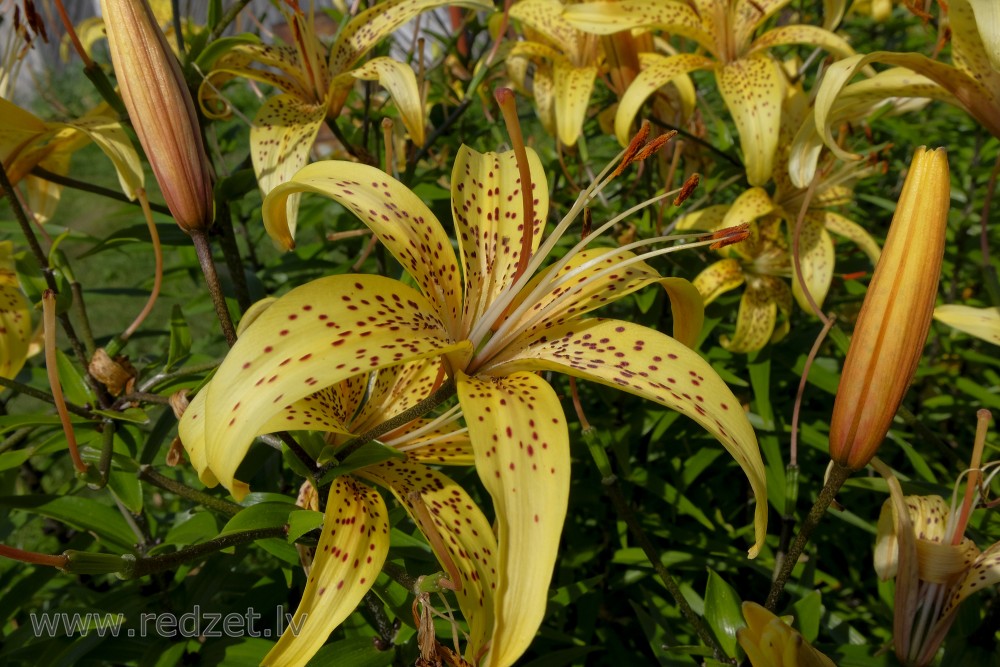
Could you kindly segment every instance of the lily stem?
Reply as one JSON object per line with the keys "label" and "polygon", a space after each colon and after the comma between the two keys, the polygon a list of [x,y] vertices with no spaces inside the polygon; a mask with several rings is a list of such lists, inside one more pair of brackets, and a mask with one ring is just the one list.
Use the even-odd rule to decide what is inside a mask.
{"label": "lily stem", "polygon": [[242,10],[249,4],[250,0],[237,0],[219,20],[213,29],[206,43],[210,43],[219,38],[222,34],[235,19]]}
{"label": "lily stem", "polygon": [[853,471],[837,462],[833,462],[827,479],[808,515],[804,520],[796,537],[783,560],[776,564],[776,573],[764,606],[769,610],[774,612],[778,602],[791,573],[797,562],[812,532],[824,515],[845,481],[849,478]]}
{"label": "lily stem", "polygon": [[123,579],[132,579],[174,568],[185,563],[199,559],[209,554],[231,547],[259,540],[278,537],[283,538],[287,533],[285,526],[256,529],[227,534],[197,545],[191,546],[172,553],[137,559],[129,566],[118,572]]}
{"label": "lily stem", "polygon": [[190,233],[197,253],[198,259],[207,283],[220,324],[228,345],[232,347],[235,343],[237,338],[235,329],[215,267],[208,238],[203,229],[193,229]]}
{"label": "lily stem", "polygon": [[[50,182],[74,189],[91,193],[134,206],[142,206],[138,200],[131,200],[124,194],[118,191],[57,174],[36,165],[31,171],[32,175]],[[150,202],[149,207],[152,211],[170,216],[171,214],[168,208],[162,204]]]}
{"label": "lily stem", "polygon": [[205,493],[181,483],[163,475],[148,465],[140,466],[138,475],[140,479],[191,501],[228,516],[234,516],[243,509],[240,505]]}

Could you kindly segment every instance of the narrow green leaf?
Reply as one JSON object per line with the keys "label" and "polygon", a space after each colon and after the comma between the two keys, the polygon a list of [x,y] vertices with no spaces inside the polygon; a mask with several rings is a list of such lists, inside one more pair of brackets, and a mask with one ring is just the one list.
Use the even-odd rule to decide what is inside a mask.
{"label": "narrow green leaf", "polygon": [[140,424],[145,424],[149,422],[149,415],[143,410],[136,407],[132,407],[123,411],[109,410],[94,410],[93,412],[111,419]]}
{"label": "narrow green leaf", "polygon": [[347,474],[356,470],[370,466],[392,458],[405,458],[405,454],[374,441],[365,444],[349,456],[337,466],[327,472],[319,482],[322,485],[339,476]]}
{"label": "narrow green leaf", "polygon": [[705,597],[705,618],[722,648],[729,657],[736,657],[737,647],[736,631],[745,625],[740,607],[741,601],[734,589],[730,586],[713,570],[709,569],[709,575]]}
{"label": "narrow green leaf", "polygon": [[815,590],[794,603],[796,622],[797,629],[810,644],[815,641],[819,633],[819,627],[822,614],[822,602],[820,592]]}
{"label": "narrow green leaf", "polygon": [[164,540],[165,545],[185,546],[195,544],[212,539],[218,534],[218,525],[214,515],[206,511],[199,511],[193,513],[169,530]]}
{"label": "narrow green leaf", "polygon": [[287,503],[264,502],[253,505],[242,510],[226,523],[219,536],[243,531],[279,527],[287,524],[289,515],[297,506]]}
{"label": "narrow green leaf", "polygon": [[168,356],[164,370],[170,370],[189,355],[192,341],[190,329],[179,305],[174,304],[170,320],[170,338]]}
{"label": "narrow green leaf", "polygon": [[324,516],[322,512],[310,510],[294,510],[288,516],[288,531],[287,542],[292,543],[297,539],[310,531],[320,527],[323,524]]}
{"label": "narrow green leaf", "polygon": [[66,398],[71,403],[80,406],[96,404],[96,398],[83,376],[71,361],[62,351],[57,349],[56,353],[57,359],[57,368],[61,387]]}
{"label": "narrow green leaf", "polygon": [[23,510],[60,521],[79,530],[90,532],[109,545],[127,551],[131,551],[136,538],[120,513],[115,509],[90,499],[76,496],[58,496],[36,495],[34,496],[8,496],[0,497],[0,507]]}
{"label": "narrow green leaf", "polygon": [[138,478],[135,474],[126,472],[112,470],[109,476],[108,485],[116,497],[127,509],[136,514],[142,511],[143,505],[143,497],[141,484]]}

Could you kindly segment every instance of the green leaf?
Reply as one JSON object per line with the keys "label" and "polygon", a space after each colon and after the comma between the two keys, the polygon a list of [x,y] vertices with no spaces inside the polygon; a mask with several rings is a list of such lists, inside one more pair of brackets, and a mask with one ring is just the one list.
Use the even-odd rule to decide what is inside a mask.
{"label": "green leaf", "polygon": [[136,538],[118,510],[84,497],[36,495],[32,496],[10,496],[0,497],[0,507],[23,510],[60,521],[77,529],[92,533],[107,544],[126,551],[131,551]]}
{"label": "green leaf", "polygon": [[395,651],[380,651],[374,647],[371,639],[367,637],[353,637],[328,644],[315,654],[307,664],[308,666],[317,667],[335,664],[339,667],[385,667],[392,664],[395,655]]}
{"label": "green leaf", "polygon": [[279,502],[264,502],[247,507],[230,519],[221,532],[220,536],[238,532],[283,526],[288,523],[289,514],[297,508],[294,504]]}
{"label": "green leaf", "polygon": [[164,545],[185,546],[200,543],[214,538],[218,532],[216,517],[207,511],[199,511],[189,514],[187,518],[170,529],[164,539]]}
{"label": "green leaf", "polygon": [[709,569],[709,576],[706,588],[705,601],[705,618],[717,639],[720,645],[729,657],[736,657],[738,644],[736,637],[736,631],[745,626],[740,606],[741,602],[736,592],[713,570]]}
{"label": "green leaf", "polygon": [[170,321],[170,338],[168,355],[164,370],[171,369],[189,355],[192,341],[190,329],[179,305],[175,304],[172,309]]}
{"label": "green leaf", "polygon": [[288,531],[287,540],[290,544],[306,533],[322,526],[325,515],[321,512],[310,510],[294,510],[288,516]]}
{"label": "green leaf", "polygon": [[94,413],[116,420],[124,421],[139,424],[145,424],[149,422],[149,416],[145,411],[137,407],[132,407],[122,411],[112,410],[93,410]]}
{"label": "green leaf", "polygon": [[405,459],[405,454],[375,441],[364,444],[349,456],[337,466],[327,472],[319,482],[320,486],[327,483],[337,477],[393,458]]}
{"label": "green leaf", "polygon": [[92,405],[96,403],[96,397],[84,378],[77,370],[75,366],[63,352],[57,348],[56,352],[59,381],[66,399],[77,406]]}
{"label": "green leaf", "polygon": [[815,590],[794,603],[797,628],[807,642],[814,643],[819,633],[819,627],[822,614],[822,604],[820,592]]}
{"label": "green leaf", "polygon": [[[53,414],[35,414],[13,415],[8,415],[0,416],[0,434],[11,430],[15,430],[24,426],[57,426],[61,425],[59,417]],[[86,423],[82,418],[71,415],[71,421],[74,425]]]}
{"label": "green leaf", "polygon": [[109,476],[108,485],[116,497],[127,509],[136,514],[142,511],[143,505],[143,497],[141,484],[137,476],[133,473],[112,470]]}

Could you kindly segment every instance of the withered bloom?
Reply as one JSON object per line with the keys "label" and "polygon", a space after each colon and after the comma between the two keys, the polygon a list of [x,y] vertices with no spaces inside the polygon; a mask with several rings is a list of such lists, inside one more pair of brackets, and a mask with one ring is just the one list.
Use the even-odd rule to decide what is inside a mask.
{"label": "withered bloom", "polygon": [[917,367],[933,313],[944,247],[950,192],[948,164],[945,149],[927,151],[922,146],[916,152],[902,190],[888,236],[861,310],[844,366],[834,406],[830,432],[830,453],[834,461],[852,470],[859,470],[870,461],[884,438]]}
{"label": "withered bloom", "polygon": [[178,62],[169,47],[146,0],[101,0],[112,61],[123,100],[141,144],[147,155],[168,207],[179,226],[187,232],[205,228],[212,222],[213,212],[211,170],[202,140],[196,111]]}

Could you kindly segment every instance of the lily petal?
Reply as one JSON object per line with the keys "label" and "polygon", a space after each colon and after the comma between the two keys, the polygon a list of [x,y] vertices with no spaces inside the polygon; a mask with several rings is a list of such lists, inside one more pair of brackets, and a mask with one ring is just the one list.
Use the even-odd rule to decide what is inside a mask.
{"label": "lily petal", "polygon": [[[462,487],[448,477],[424,465],[408,461],[390,460],[383,463],[365,468],[359,475],[388,488],[422,530],[436,529],[442,539],[430,542],[446,572],[450,569],[447,563],[453,563],[460,577],[455,593],[464,616],[469,624],[469,638],[466,657],[472,660],[488,642],[494,625],[494,589],[497,583],[497,542],[490,523]],[[429,516],[433,526],[425,526],[423,516]],[[436,552],[443,546],[448,551],[444,555]]]}
{"label": "lily petal", "polygon": [[26,298],[20,288],[17,276],[14,269],[13,244],[9,241],[2,241],[0,245],[0,326],[0,377],[14,378],[22,368],[27,356],[32,334],[30,308]]}
{"label": "lily petal", "polygon": [[770,276],[748,276],[747,286],[741,298],[737,320],[736,330],[732,339],[721,337],[720,342],[723,347],[731,352],[748,353],[762,348],[769,343],[779,341],[788,331],[787,316],[781,326],[777,325],[779,311],[787,315],[790,311],[792,296],[789,288],[783,280]]}
{"label": "lily petal", "polygon": [[135,198],[137,190],[144,186],[144,177],[141,162],[138,155],[121,124],[115,119],[100,113],[91,113],[81,118],[67,123],[65,125],[81,132],[94,142],[111,161],[116,171],[123,193],[131,199]]}
{"label": "lily petal", "polygon": [[596,66],[576,67],[563,57],[554,61],[554,70],[556,121],[559,139],[566,147],[575,145],[582,130],[598,70]]}
{"label": "lily petal", "polygon": [[[687,415],[715,436],[737,461],[749,479],[756,499],[755,518],[755,542],[749,551],[750,558],[757,555],[766,535],[767,509],[765,473],[754,433],[739,402],[707,362],[691,349],[662,333],[624,321],[597,319],[590,319],[554,327],[548,331],[546,337],[504,365],[503,372],[552,370],[595,381],[648,399]],[[473,421],[462,403],[471,428]]]}
{"label": "lily petal", "polygon": [[494,504],[498,534],[498,548],[495,622],[490,651],[483,664],[492,667],[503,667],[513,664],[529,646],[542,621],[568,503],[570,472],[569,437],[565,418],[558,397],[552,388],[535,373],[504,373],[505,377],[487,378],[470,377],[459,371],[456,375],[458,396],[467,421],[476,456],[476,469]]}
{"label": "lily petal", "polygon": [[769,56],[763,54],[728,62],[716,72],[716,81],[721,95],[736,125],[740,137],[748,181],[755,186],[764,185],[770,179],[774,164],[779,134],[782,102],[784,95],[785,82],[779,67]]}
{"label": "lily petal", "polygon": [[239,338],[207,389],[205,434],[208,464],[219,481],[231,491],[235,472],[260,428],[285,406],[354,375],[405,362],[454,352],[468,355],[471,345],[467,341],[453,342],[430,302],[416,291],[400,282],[378,276],[338,275],[312,281],[284,295],[263,312]]}
{"label": "lily petal", "polygon": [[805,44],[823,49],[835,56],[842,58],[856,54],[848,42],[834,33],[816,26],[806,25],[788,25],[777,27],[764,33],[751,44],[747,52],[748,56],[766,51],[771,48],[778,46]]}
{"label": "lily petal", "polygon": [[957,0],[949,6],[949,25],[952,31],[954,61],[967,72],[979,74],[984,85],[995,91],[1000,91],[1000,5],[989,0]]}
{"label": "lily petal", "polygon": [[863,227],[839,214],[825,210],[822,214],[823,223],[826,229],[840,236],[847,238],[853,242],[863,251],[873,264],[877,263],[881,253],[881,248],[877,242]]}
{"label": "lily petal", "polygon": [[[823,215],[808,211],[804,218],[799,237],[799,259],[803,277],[810,294],[818,306],[821,308],[831,285],[834,271],[835,253],[833,242],[823,223]],[[801,288],[800,280],[795,276],[795,264],[793,260],[792,265],[793,274],[792,285],[793,294],[805,313],[812,313],[812,308]]]}
{"label": "lily petal", "polygon": [[337,86],[346,76],[361,80],[376,81],[387,90],[399,111],[401,119],[415,145],[419,147],[425,144],[425,113],[415,74],[409,65],[388,57],[379,57],[371,60],[348,74],[335,78],[332,85]]}
{"label": "lily petal", "polygon": [[[447,234],[430,209],[411,190],[383,172],[370,166],[340,161],[326,161],[309,165],[300,170],[286,183],[279,186],[263,201],[262,213],[266,230],[283,248],[293,247],[293,239],[287,216],[286,198],[297,193],[311,192],[327,196],[354,212],[379,238],[382,243],[414,278],[426,294],[432,295],[432,301],[449,312],[440,314],[446,322],[457,322],[461,291],[457,262]],[[438,308],[432,307],[427,312],[436,312]]]}
{"label": "lily petal", "polygon": [[644,67],[621,98],[615,118],[615,135],[623,146],[627,145],[632,135],[632,127],[637,114],[648,97],[676,78],[684,76],[693,71],[716,68],[716,62],[707,57],[693,54],[682,54],[666,57],[649,54],[644,57]]}
{"label": "lily petal", "polygon": [[746,279],[739,261],[734,258],[725,258],[714,263],[705,269],[694,279],[693,284],[701,295],[706,305],[711,303],[721,295],[742,285]]}
{"label": "lily petal", "polygon": [[[309,103],[292,95],[284,94],[267,99],[256,115],[250,131],[251,157],[261,190],[265,196],[279,185],[287,181],[308,162],[309,154],[326,116],[326,105]],[[298,207],[298,196],[288,198],[286,215],[289,239],[294,237]]]}
{"label": "lily petal", "polygon": [[957,304],[945,304],[935,308],[933,317],[940,322],[966,333],[996,345],[1000,345],[1000,311],[995,307],[978,308]]}
{"label": "lily petal", "polygon": [[581,55],[578,51],[577,47],[580,42],[581,32],[563,17],[565,6],[558,0],[521,0],[511,6],[509,12],[509,17],[516,20],[529,27],[563,49],[575,63],[578,59]]}
{"label": "lily petal", "polygon": [[606,35],[642,27],[649,28],[656,27],[670,33],[688,37],[710,52],[714,52],[716,45],[713,36],[704,29],[703,22],[696,11],[685,3],[674,0],[604,0],[596,2],[587,2],[567,6],[563,15],[568,23],[585,32],[600,35]]}
{"label": "lily petal", "polygon": [[316,554],[301,601],[282,636],[260,664],[270,667],[304,665],[326,641],[330,633],[351,614],[374,583],[384,563],[389,548],[389,528],[385,503],[377,491],[349,477],[339,477],[332,482],[327,500],[321,537],[316,548]]}

